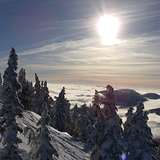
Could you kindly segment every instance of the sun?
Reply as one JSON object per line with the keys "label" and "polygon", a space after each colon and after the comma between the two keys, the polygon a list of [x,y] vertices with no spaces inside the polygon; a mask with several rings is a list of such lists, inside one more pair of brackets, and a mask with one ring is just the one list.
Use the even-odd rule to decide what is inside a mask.
{"label": "sun", "polygon": [[98,21],[97,26],[98,32],[101,38],[102,44],[108,45],[112,45],[116,44],[118,40],[117,39],[117,34],[120,26],[120,22],[117,17],[110,15],[104,15],[100,17]]}

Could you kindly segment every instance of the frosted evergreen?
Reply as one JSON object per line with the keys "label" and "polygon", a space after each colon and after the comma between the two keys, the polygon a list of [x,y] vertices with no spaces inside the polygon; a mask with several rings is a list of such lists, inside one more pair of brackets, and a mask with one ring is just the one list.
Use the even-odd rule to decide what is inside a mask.
{"label": "frosted evergreen", "polygon": [[40,81],[36,73],[35,76],[35,80],[36,82],[34,86],[34,92],[32,104],[32,111],[36,112],[37,114],[41,115],[41,113],[43,110],[43,105],[44,101],[46,103],[49,110],[50,116],[51,114],[51,112],[53,105],[54,102],[52,98],[49,94],[49,91],[47,85],[47,81],[42,81],[40,84]]}
{"label": "frosted evergreen", "polygon": [[152,152],[151,148],[152,148],[156,147],[156,143],[153,141],[153,137],[151,131],[151,130],[147,124],[148,118],[148,114],[145,110],[144,112],[144,106],[142,102],[139,102],[136,107],[137,108],[135,113],[132,116],[131,110],[128,114],[128,117],[126,122],[125,124],[129,123],[133,125],[132,126],[131,128],[130,126],[126,128],[125,133],[128,137],[127,140],[129,148],[128,153],[129,151],[128,159],[138,160],[151,160],[155,159],[152,156]]}
{"label": "frosted evergreen", "polygon": [[52,98],[49,94],[49,91],[47,85],[47,81],[45,81],[43,82],[42,80],[41,87],[40,102],[41,103],[43,104],[45,102],[47,105],[47,107],[49,111],[49,112],[51,116],[51,112],[54,102]]}
{"label": "frosted evergreen", "polygon": [[30,132],[30,136],[29,141],[31,145],[31,149],[28,156],[28,160],[53,160],[55,159],[54,156],[58,157],[58,153],[57,152],[51,144],[51,142],[50,144],[51,139],[49,135],[49,131],[47,127],[50,123],[51,118],[50,117],[48,113],[48,110],[47,105],[48,104],[44,103],[43,110],[41,114],[42,115],[37,124],[39,126],[40,126],[37,130],[38,134],[36,136],[33,132]]}
{"label": "frosted evergreen", "polygon": [[26,81],[26,74],[25,69],[21,68],[19,72],[18,80],[21,85],[25,85]]}
{"label": "frosted evergreen", "polygon": [[8,66],[4,73],[3,79],[2,100],[3,105],[1,111],[0,109],[1,123],[0,121],[1,127],[1,132],[2,138],[1,140],[4,147],[1,154],[0,155],[0,159],[5,160],[3,159],[14,160],[21,160],[21,158],[18,154],[18,149],[17,145],[22,142],[21,139],[18,138],[17,135],[18,132],[22,132],[22,130],[18,125],[16,122],[16,117],[22,117],[22,112],[21,108],[23,108],[23,107],[18,98],[18,93],[21,89],[21,86],[17,80],[17,73],[16,73],[18,62],[17,64],[18,58],[14,48],[12,48],[10,54],[8,62]]}
{"label": "frosted evergreen", "polygon": [[31,110],[32,103],[33,93],[33,88],[32,83],[26,80],[26,73],[25,69],[21,68],[18,76],[18,80],[22,87],[21,93],[20,91],[18,95],[20,100],[23,105],[25,110]]}
{"label": "frosted evergreen", "polygon": [[90,131],[91,133],[92,124],[91,122],[86,115],[79,115],[78,119],[75,121],[75,124],[73,134],[74,137],[78,138],[83,141],[89,142],[90,138],[90,133],[91,135]]}
{"label": "frosted evergreen", "polygon": [[2,81],[1,72],[0,74],[0,100],[2,96]]}
{"label": "frosted evergreen", "polygon": [[41,87],[40,81],[36,73],[35,74],[35,78],[34,93],[32,103],[32,109],[31,107],[32,111],[33,111],[38,114],[40,115],[42,111],[42,105],[40,101]]}
{"label": "frosted evergreen", "polygon": [[52,117],[51,126],[60,131],[65,131],[70,130],[67,132],[70,132],[71,123],[70,110],[70,105],[69,101],[65,98],[65,88],[63,87],[57,98],[56,96],[56,100],[52,110]]}
{"label": "frosted evergreen", "polygon": [[[124,137],[127,142],[129,141],[129,135],[131,134],[132,126],[133,126],[131,122],[132,118],[134,113],[133,112],[134,108],[132,107],[131,106],[128,110],[128,112],[126,114],[127,119],[126,120],[124,124]],[[129,145],[128,147],[130,147]]]}
{"label": "frosted evergreen", "polygon": [[[98,93],[96,90],[95,95],[93,100],[93,104],[91,108],[93,108],[94,112],[93,112],[96,117],[97,115],[97,120],[95,124],[94,125],[95,129],[92,135],[96,138],[96,141],[93,148],[90,159],[93,160],[119,160],[123,152],[127,150],[127,145],[124,139],[123,138],[123,131],[121,125],[122,125],[122,121],[120,117],[119,117],[117,113],[117,109],[115,105],[115,100],[114,89],[109,85],[107,86],[107,90],[104,94],[104,96],[102,99],[98,98]],[[95,113],[96,109],[98,113]],[[99,105],[101,106],[99,109]]]}
{"label": "frosted evergreen", "polygon": [[102,119],[103,117],[100,107],[100,104],[101,98],[97,90],[95,90],[95,94],[92,101],[91,111],[94,117],[96,117],[98,119]]}
{"label": "frosted evergreen", "polygon": [[91,143],[91,137],[92,127],[93,129],[92,124],[93,117],[92,115],[89,106],[88,108],[86,104],[81,105],[78,109],[77,103],[71,111],[71,120],[72,124],[71,122],[72,127],[71,127],[72,129],[70,134],[74,137],[86,142],[89,144]]}
{"label": "frosted evergreen", "polygon": [[78,119],[79,114],[78,109],[78,105],[76,103],[75,105],[71,110],[71,119],[73,122]]}

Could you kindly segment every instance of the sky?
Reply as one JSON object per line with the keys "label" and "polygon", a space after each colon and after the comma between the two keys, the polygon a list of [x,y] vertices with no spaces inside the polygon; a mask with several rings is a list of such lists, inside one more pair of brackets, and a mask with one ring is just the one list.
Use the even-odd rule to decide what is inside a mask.
{"label": "sky", "polygon": [[[132,1],[124,0],[47,0],[13,0],[0,0],[0,71],[2,74],[7,66],[8,57],[10,53],[11,47],[15,48],[19,58],[18,67],[26,69],[27,79],[34,82],[34,75],[36,72],[41,80],[46,80],[50,83],[73,84],[96,85],[105,85],[110,84],[114,86],[138,88],[160,88],[160,54],[159,50],[160,42],[160,0],[136,0]],[[119,19],[120,25],[117,36],[118,43],[110,45],[103,44],[97,30],[97,25],[99,18],[104,15],[111,15]]]}

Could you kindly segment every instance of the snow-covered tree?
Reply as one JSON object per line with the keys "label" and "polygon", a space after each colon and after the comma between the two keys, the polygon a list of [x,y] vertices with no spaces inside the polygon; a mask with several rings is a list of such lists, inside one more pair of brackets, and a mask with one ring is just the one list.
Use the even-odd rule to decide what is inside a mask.
{"label": "snow-covered tree", "polygon": [[100,106],[100,100],[101,102],[100,97],[100,96],[97,90],[95,90],[95,94],[93,98],[92,103],[91,109],[90,109],[93,116],[99,119],[102,119],[103,117]]}
{"label": "snow-covered tree", "polygon": [[79,112],[78,111],[78,105],[76,103],[75,106],[72,108],[70,114],[71,112],[71,119],[73,122],[78,119]]}
{"label": "snow-covered tree", "polygon": [[32,103],[32,111],[40,115],[42,111],[42,104],[40,100],[41,94],[41,86],[40,81],[37,74],[35,72],[35,78],[34,93]]}
{"label": "snow-covered tree", "polygon": [[31,148],[28,155],[28,160],[52,160],[57,159],[53,157],[55,156],[58,157],[58,154],[54,147],[50,144],[51,139],[49,135],[50,132],[49,131],[47,125],[49,125],[51,119],[48,113],[48,110],[47,105],[45,102],[43,105],[43,110],[41,114],[41,118],[39,120],[37,124],[37,126],[41,126],[37,129],[38,134],[36,136],[32,130],[31,130],[29,138],[29,143],[31,144]]}
{"label": "snow-covered tree", "polygon": [[85,141],[89,143],[90,142],[90,138],[92,126],[92,124],[88,117],[85,115],[79,115],[78,119],[75,121],[75,124],[73,133],[72,137],[73,136],[80,139],[80,140]]}
{"label": "snow-covered tree", "polygon": [[[137,108],[136,112],[132,115],[131,121],[132,127],[129,127],[129,130],[126,131],[128,137],[127,140],[129,148],[128,149],[128,159],[138,160],[154,160],[153,156],[152,155],[152,148],[156,147],[156,144],[153,138],[150,127],[147,124],[148,119],[148,115],[147,111],[144,111],[144,106],[142,102],[139,102],[136,107],[138,107]],[[131,114],[127,114],[130,116],[131,116]],[[127,117],[128,122],[125,123],[128,123],[129,121]]]}
{"label": "snow-covered tree", "polygon": [[0,98],[1,100],[2,92],[2,81],[1,72],[0,74]]}
{"label": "snow-covered tree", "polygon": [[129,135],[131,134],[131,130],[133,126],[131,122],[132,118],[134,113],[133,112],[134,108],[133,107],[129,107],[128,112],[126,114],[127,119],[126,120],[124,124],[123,123],[124,129],[124,137],[127,142],[129,139]]}
{"label": "snow-covered tree", "polygon": [[[95,127],[97,131],[96,143],[94,145],[90,159],[93,160],[119,160],[122,154],[122,152],[127,150],[127,145],[125,141],[122,136],[123,136],[123,131],[121,125],[122,125],[122,121],[120,117],[119,117],[117,113],[117,109],[115,105],[115,99],[114,90],[112,86],[108,85],[107,87],[107,91],[105,92],[104,97],[101,101],[100,105],[102,106],[100,110],[101,110],[101,116],[98,118],[97,119],[95,126]],[[98,114],[94,114],[97,115],[98,117]]]}
{"label": "snow-covered tree", "polygon": [[42,81],[40,84],[40,81],[36,73],[35,76],[35,80],[36,82],[34,86],[34,94],[32,104],[32,111],[36,112],[37,114],[41,115],[41,113],[43,109],[43,105],[44,101],[46,103],[50,113],[51,113],[51,108],[52,110],[53,104],[54,102],[52,98],[49,94],[49,91],[47,85],[47,81]]}
{"label": "snow-covered tree", "polygon": [[74,137],[87,142],[88,143],[92,142],[91,141],[90,139],[91,137],[91,130],[93,129],[92,124],[93,117],[91,113],[90,108],[85,104],[84,104],[79,107],[78,108],[77,103],[71,111],[71,133],[68,134],[70,134]]}
{"label": "snow-covered tree", "polygon": [[18,79],[19,83],[23,86],[25,85],[26,81],[26,74],[25,69],[21,68],[19,72]]}
{"label": "snow-covered tree", "polygon": [[72,136],[74,136],[75,120],[76,121],[78,119],[79,115],[78,109],[78,105],[76,103],[75,106],[70,110],[71,120],[70,127],[71,125],[70,129],[71,128],[68,133]]}
{"label": "snow-covered tree", "polygon": [[22,132],[22,130],[16,122],[16,117],[22,117],[22,109],[20,108],[23,108],[21,103],[20,102],[18,97],[18,93],[21,89],[21,85],[20,84],[17,80],[17,73],[16,73],[18,62],[17,64],[18,58],[18,56],[14,48],[12,48],[10,53],[8,62],[8,66],[4,72],[3,81],[2,97],[2,101],[3,105],[1,110],[0,111],[1,120],[0,125],[1,123],[1,129],[0,129],[2,137],[2,143],[4,147],[2,151],[2,153],[0,153],[0,159],[5,160],[21,160],[21,158],[19,154],[18,153],[18,149],[17,145],[22,142],[21,139],[18,138],[17,135],[18,132]]}
{"label": "snow-covered tree", "polygon": [[22,87],[21,93],[20,91],[18,95],[20,100],[23,105],[25,110],[31,110],[32,103],[33,93],[33,88],[32,83],[26,80],[26,74],[25,69],[21,68],[19,73],[18,80]]}
{"label": "snow-covered tree", "polygon": [[47,81],[42,82],[44,81],[42,81],[41,85],[40,100],[40,104],[43,104],[45,102],[47,104],[47,108],[48,108],[50,114],[51,114],[51,110],[53,106],[54,101],[53,100],[51,96],[49,95],[49,91],[47,85]]}
{"label": "snow-covered tree", "polygon": [[0,84],[2,87],[2,77],[0,72]]}
{"label": "snow-covered tree", "polygon": [[56,96],[56,100],[52,110],[52,117],[51,126],[60,131],[66,131],[70,132],[71,123],[70,110],[70,105],[69,101],[65,98],[65,88],[63,87],[57,98]]}

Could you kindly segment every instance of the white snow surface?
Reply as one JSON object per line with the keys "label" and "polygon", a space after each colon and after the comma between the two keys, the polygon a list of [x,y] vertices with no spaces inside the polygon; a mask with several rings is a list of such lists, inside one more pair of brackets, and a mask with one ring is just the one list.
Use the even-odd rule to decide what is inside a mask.
{"label": "white snow surface", "polygon": [[[68,133],[64,132],[60,132],[49,126],[50,135],[51,139],[51,143],[53,146],[57,151],[59,155],[59,157],[58,158],[54,157],[55,160],[89,160],[90,155],[89,153],[89,149],[86,144],[79,141],[70,136]],[[37,129],[37,127],[36,125],[40,116],[33,112],[29,111],[24,111],[24,117],[22,118],[17,118],[17,122],[18,122],[20,127],[23,129],[26,127],[30,127],[35,130]],[[23,160],[26,160],[30,147],[28,144],[28,138],[23,135],[24,134],[18,134],[18,137],[22,139],[23,143],[19,144],[19,148],[20,154]],[[3,147],[1,143],[0,144],[0,151],[2,147]]]}

